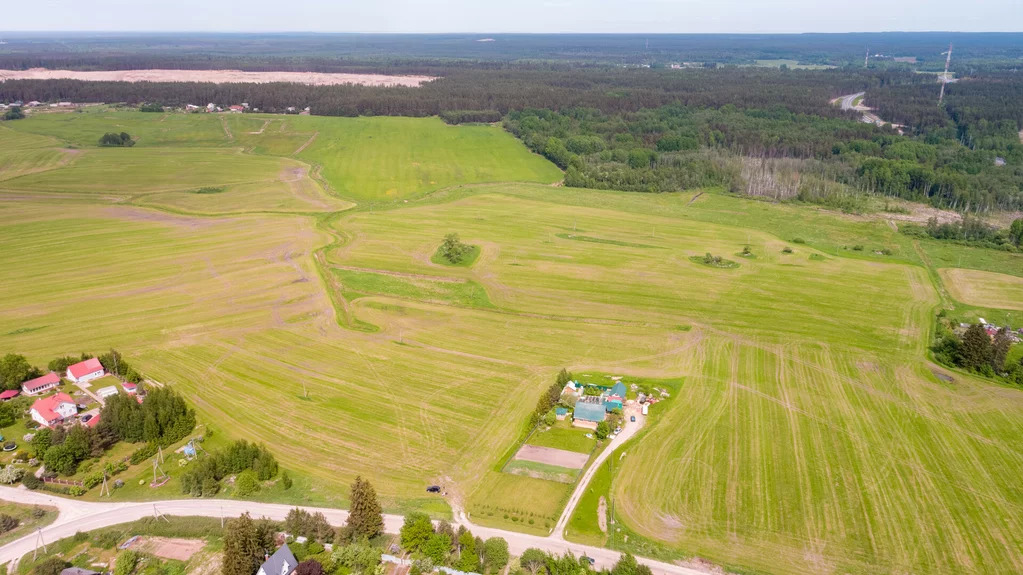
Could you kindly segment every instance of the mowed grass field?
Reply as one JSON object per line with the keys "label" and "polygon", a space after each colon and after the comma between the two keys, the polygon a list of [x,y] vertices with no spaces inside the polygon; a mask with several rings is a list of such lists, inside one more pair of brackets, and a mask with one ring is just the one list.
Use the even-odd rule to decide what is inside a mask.
{"label": "mowed grass field", "polygon": [[[247,166],[251,156],[228,157],[217,153],[215,148],[240,149],[261,156],[294,157],[313,164],[330,187],[343,198],[363,202],[392,202],[441,188],[472,183],[514,181],[552,183],[561,180],[561,171],[545,160],[533,154],[497,126],[449,126],[436,118],[336,118],[250,114],[216,114],[146,113],[99,108],[76,113],[40,113],[23,122],[10,122],[11,129],[49,138],[75,148],[94,148],[105,132],[128,132],[137,142],[132,154],[120,154],[120,158],[142,158],[141,149],[153,149],[153,157],[113,164],[106,158],[91,160],[114,173],[96,174],[95,182],[125,179],[125,173],[143,172],[137,162],[153,162],[154,176],[176,176],[181,185],[164,187],[180,189],[199,179],[216,186],[225,174],[217,172],[215,166],[224,166],[228,173],[238,176],[225,183],[249,182],[266,179],[259,166]],[[42,180],[29,180],[18,184],[49,189],[68,187],[58,174]],[[114,155],[124,150],[101,150]],[[130,185],[140,184],[127,175]]]}
{"label": "mowed grass field", "polygon": [[1023,310],[1023,278],[1004,274],[974,270],[953,268],[938,270],[944,283],[953,297],[958,300],[969,305],[1016,310]]}
{"label": "mowed grass field", "polygon": [[[959,375],[952,386],[934,378],[924,355],[939,297],[928,266],[951,257],[948,247],[895,234],[886,223],[708,193],[649,195],[557,188],[539,183],[473,183],[499,177],[520,182],[552,169],[496,128],[486,134],[501,143],[470,151],[477,127],[451,127],[434,120],[413,120],[426,139],[448,147],[432,157],[448,166],[445,181],[405,168],[399,186],[375,173],[418,156],[421,139],[384,137],[409,119],[280,118],[115,114],[116,119],[157,123],[135,149],[84,151],[63,167],[0,181],[0,349],[24,353],[40,365],[56,355],[117,348],[154,379],[184,392],[204,422],[223,436],[264,441],[308,489],[294,497],[341,505],[354,475],[370,477],[388,508],[444,510],[423,488],[440,482],[475,522],[546,535],[573,486],[499,471],[520,440],[537,396],[561,369],[683,382],[606,482],[621,522],[636,536],[743,570],[777,573],[996,573],[1023,571],[1023,436],[1023,393]],[[321,208],[286,183],[316,186],[314,162],[333,191],[348,177],[374,208],[346,203],[322,187]],[[453,231],[481,251],[471,267],[443,266],[431,260],[444,235]],[[1021,256],[987,250],[962,265],[1023,276]],[[208,162],[209,183],[164,165],[159,152],[230,160]],[[459,171],[462,162],[512,166],[505,148],[541,164],[509,174]],[[346,140],[380,163],[362,165],[339,143],[313,161],[315,145]],[[20,132],[62,138],[41,116],[11,124]],[[715,269],[689,260],[708,252],[739,261],[737,269]],[[172,126],[181,118],[181,131],[211,138],[208,146],[181,146]],[[323,138],[348,120],[366,123],[359,135]],[[137,154],[132,171],[118,169],[115,153]],[[298,158],[264,155],[300,141]],[[747,243],[758,257],[749,261],[733,257]],[[220,186],[223,192],[190,195],[191,187]],[[594,537],[575,517],[569,529]],[[274,208],[261,186],[274,186]],[[89,130],[65,124],[71,135]]]}

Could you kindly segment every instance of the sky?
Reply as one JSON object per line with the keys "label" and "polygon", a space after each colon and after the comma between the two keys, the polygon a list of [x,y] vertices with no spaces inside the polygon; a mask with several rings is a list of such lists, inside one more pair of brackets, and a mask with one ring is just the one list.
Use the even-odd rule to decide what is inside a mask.
{"label": "sky", "polygon": [[916,31],[1023,31],[1023,0],[730,0],[304,0],[179,0],[156,2],[152,0],[35,0],[4,10],[0,31],[212,31],[235,32],[392,32],[425,33],[458,32],[615,33],[761,33]]}

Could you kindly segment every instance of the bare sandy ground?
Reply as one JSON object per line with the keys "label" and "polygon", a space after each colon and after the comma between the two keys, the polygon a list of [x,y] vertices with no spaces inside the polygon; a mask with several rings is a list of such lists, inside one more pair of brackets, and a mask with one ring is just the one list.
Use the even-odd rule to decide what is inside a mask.
{"label": "bare sandy ground", "polygon": [[514,459],[534,462],[563,467],[571,469],[582,469],[585,465],[589,458],[589,454],[575,452],[553,448],[535,446],[531,445],[523,445],[515,455]]}
{"label": "bare sandy ground", "polygon": [[36,68],[27,70],[0,70],[0,81],[22,79],[44,80],[49,79],[70,79],[88,81],[159,82],[259,83],[284,82],[312,85],[356,84],[374,86],[409,86],[416,87],[435,78],[427,76],[396,76],[377,74],[357,74],[273,71],[269,72],[252,72],[236,70],[161,70],[157,69],[141,70],[90,71],[54,70]]}

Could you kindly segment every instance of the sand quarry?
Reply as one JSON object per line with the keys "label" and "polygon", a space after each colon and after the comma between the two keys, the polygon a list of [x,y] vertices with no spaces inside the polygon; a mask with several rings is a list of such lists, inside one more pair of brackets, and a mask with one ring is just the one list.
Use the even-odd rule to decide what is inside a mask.
{"label": "sand quarry", "polygon": [[38,68],[26,70],[0,70],[0,81],[28,79],[32,80],[69,79],[87,81],[148,82],[197,82],[220,83],[261,83],[282,82],[312,85],[328,85],[355,84],[373,86],[407,86],[416,87],[435,78],[428,76],[397,76],[378,74],[320,73],[312,72],[288,72],[284,71],[254,72],[235,70],[162,70],[158,69],[140,70],[94,71],[54,70]]}

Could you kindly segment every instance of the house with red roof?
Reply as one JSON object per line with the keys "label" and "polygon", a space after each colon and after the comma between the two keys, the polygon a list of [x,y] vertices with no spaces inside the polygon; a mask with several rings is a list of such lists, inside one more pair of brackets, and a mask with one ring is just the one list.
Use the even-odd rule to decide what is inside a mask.
{"label": "house with red roof", "polygon": [[137,384],[130,382],[122,382],[122,386],[125,392],[130,395],[135,395],[137,392]]}
{"label": "house with red roof", "polygon": [[29,380],[22,383],[21,387],[24,394],[29,396],[42,394],[54,388],[60,384],[60,378],[55,372],[50,372],[40,377]]}
{"label": "house with red roof", "polygon": [[51,396],[37,400],[31,407],[30,412],[32,419],[46,427],[52,427],[61,423],[66,419],[72,417],[77,414],[77,406],[71,397],[65,393],[58,393]]}
{"label": "house with red roof", "polygon": [[105,375],[105,371],[98,359],[94,358],[89,359],[69,366],[67,370],[67,378],[71,381],[77,383],[87,383],[87,382]]}
{"label": "house with red roof", "polygon": [[4,390],[0,395],[0,402],[5,402],[10,400],[18,396],[21,392],[18,390]]}

